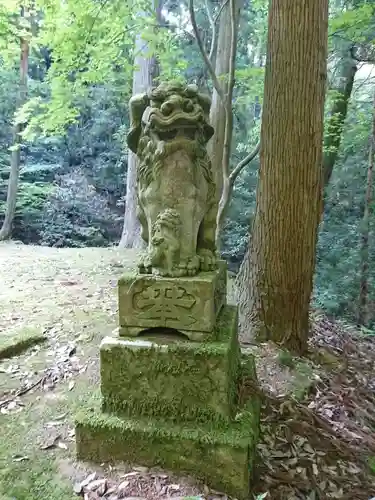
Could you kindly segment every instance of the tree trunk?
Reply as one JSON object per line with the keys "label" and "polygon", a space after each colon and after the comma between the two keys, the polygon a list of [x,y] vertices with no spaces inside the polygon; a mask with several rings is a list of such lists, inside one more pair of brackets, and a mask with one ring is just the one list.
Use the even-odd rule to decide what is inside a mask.
{"label": "tree trunk", "polygon": [[355,77],[357,70],[357,66],[350,53],[345,53],[341,65],[337,84],[334,88],[337,94],[335,98],[330,111],[331,115],[328,120],[328,124],[324,140],[324,147],[325,151],[323,160],[324,180],[324,187],[329,183],[338,154],[342,136],[343,127],[347,114],[348,106],[352,91]]}
{"label": "tree trunk", "polygon": [[[122,235],[119,243],[119,247],[124,248],[144,248],[144,243],[141,237],[141,229],[137,214],[137,189],[136,185],[137,173],[137,156],[129,150],[128,155],[127,177],[124,221]],[[135,57],[134,62],[135,68],[133,76],[133,86],[132,90],[133,94],[145,92],[151,88],[158,72],[157,63],[155,57],[144,57],[148,51],[148,47],[139,33],[135,40]],[[161,0],[155,0],[156,4],[155,7],[158,21],[160,18],[162,4]]]}
{"label": "tree trunk", "polygon": [[[13,133],[13,146],[11,154],[11,158],[10,173],[8,183],[6,211],[3,223],[0,232],[0,241],[11,238],[13,223],[16,211],[17,196],[20,171],[21,149],[21,133],[24,127],[22,123],[15,123]],[[26,102],[27,96],[28,63],[29,55],[29,43],[27,39],[21,37],[20,44],[20,85],[18,106],[22,106]],[[21,10],[21,17],[24,17],[24,7]]]}
{"label": "tree trunk", "polygon": [[372,202],[373,182],[374,156],[375,152],[375,96],[374,94],[372,128],[370,140],[369,155],[369,160],[367,174],[367,179],[365,199],[365,204],[362,222],[361,233],[361,269],[360,288],[358,314],[358,318],[357,319],[358,325],[363,325],[367,327],[369,325],[370,315],[368,300],[368,295],[369,287],[368,283],[369,273],[369,247],[370,225],[372,212],[371,207]]}
{"label": "tree trunk", "polygon": [[242,334],[245,340],[271,340],[299,354],[306,352],[309,328],[309,306],[313,283],[317,237],[323,185],[322,162],[323,121],[326,75],[328,8],[328,0],[272,0],[269,9],[268,47],[265,78],[265,87],[261,135],[260,167],[255,215],[249,252],[240,277],[240,309]]}
{"label": "tree trunk", "polygon": [[[216,185],[216,195],[217,203],[219,203],[222,194],[223,186],[223,149],[225,130],[226,115],[224,105],[215,88],[212,95],[212,101],[210,113],[210,122],[214,128],[215,132],[208,145],[208,152],[211,159],[214,178]],[[227,1],[221,12],[219,26],[215,66],[215,72],[224,91],[227,95],[228,87],[228,76],[230,64],[231,48],[231,21],[230,2]],[[235,0],[237,18],[235,21],[236,30],[234,43],[237,44],[238,30],[238,26],[242,4],[242,0]]]}

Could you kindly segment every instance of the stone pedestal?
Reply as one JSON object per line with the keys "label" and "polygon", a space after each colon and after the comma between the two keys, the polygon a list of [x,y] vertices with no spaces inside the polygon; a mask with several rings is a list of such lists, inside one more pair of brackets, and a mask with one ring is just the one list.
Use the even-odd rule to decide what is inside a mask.
{"label": "stone pedestal", "polygon": [[166,278],[149,275],[129,274],[120,279],[118,288],[119,308],[119,335],[124,336],[137,336],[140,332],[152,328],[170,328],[185,334],[190,340],[201,341],[210,337],[214,330],[217,317],[222,307],[226,302],[226,265],[224,261],[220,261],[218,271],[202,273],[194,277],[174,278]]}
{"label": "stone pedestal", "polygon": [[[99,462],[118,460],[149,466],[160,466],[175,472],[188,473],[204,481],[214,489],[221,490],[240,499],[248,499],[250,482],[259,423],[259,402],[254,397],[239,401],[239,387],[246,371],[248,377],[255,377],[254,361],[250,356],[243,364],[237,337],[237,307],[226,305],[223,290],[225,266],[215,273],[204,273],[197,278],[173,279],[143,277],[140,284],[132,284],[127,277],[119,282],[120,329],[113,336],[104,338],[100,348],[101,390],[76,418],[77,458]],[[144,332],[137,337],[124,337],[124,328],[134,328]],[[157,309],[153,309],[160,294],[167,300],[158,302]],[[174,305],[179,298],[184,297],[184,306]],[[173,334],[170,329],[182,331],[186,336]],[[177,293],[164,292],[181,289],[185,291]],[[179,306],[184,310],[180,317]],[[140,300],[143,307],[136,307]],[[204,340],[196,342],[197,337]]]}

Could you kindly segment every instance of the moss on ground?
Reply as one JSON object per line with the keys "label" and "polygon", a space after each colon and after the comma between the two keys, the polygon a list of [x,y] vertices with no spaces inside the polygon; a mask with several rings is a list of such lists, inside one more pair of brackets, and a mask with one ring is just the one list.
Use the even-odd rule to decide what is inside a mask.
{"label": "moss on ground", "polygon": [[[39,500],[43,498],[50,500],[73,500],[71,484],[59,480],[56,468],[50,457],[43,458],[31,456],[29,460],[15,464],[10,464],[2,466],[0,473],[0,495],[1,500]],[[29,464],[32,460],[32,465]]]}
{"label": "moss on ground", "polygon": [[0,360],[10,358],[19,355],[31,347],[44,342],[46,339],[45,335],[36,329],[32,328],[23,328],[22,330],[14,332],[11,329],[9,333],[6,331],[0,334]]}
{"label": "moss on ground", "polygon": [[[42,498],[50,500],[73,500],[71,479],[60,474],[58,463],[62,457],[74,457],[74,443],[68,440],[70,424],[67,412],[77,410],[76,396],[67,390],[55,393],[55,397],[46,402],[42,398],[38,401],[34,394],[30,394],[24,400],[25,405],[19,412],[1,415],[0,466],[0,500],[38,500]],[[41,445],[51,441],[52,436],[61,434],[61,441],[67,444],[68,450],[58,448],[49,450],[42,450]],[[46,423],[63,414],[67,414],[65,418],[59,421],[59,425],[55,428],[47,428]]]}
{"label": "moss on ground", "polygon": [[[0,401],[12,399],[11,390],[17,391],[22,388],[26,378],[32,383],[38,380],[55,362],[55,348],[72,343],[77,345],[77,355],[83,365],[88,364],[87,370],[75,379],[75,386],[70,392],[68,382],[58,381],[53,389],[44,391],[39,386],[20,398],[23,405],[11,410],[6,414],[0,413],[0,500],[72,500],[77,497],[73,494],[72,485],[76,479],[82,480],[88,473],[84,466],[67,473],[61,466],[61,461],[75,461],[75,438],[69,435],[73,429],[71,418],[98,383],[98,364],[93,362],[97,357],[101,339],[116,327],[116,310],[117,306],[116,287],[117,280],[126,268],[131,268],[137,260],[136,252],[113,249],[94,248],[76,249],[60,249],[2,243],[0,247],[0,273],[2,285],[0,292],[0,350],[12,346],[21,339],[38,337],[46,330],[47,340],[35,355],[30,356],[30,351],[18,353],[11,349],[12,359],[1,359],[0,382]],[[40,449],[41,444],[48,442],[59,432],[68,449],[58,448],[46,450]],[[56,426],[48,425],[63,415]],[[19,367],[15,373],[13,367]]]}

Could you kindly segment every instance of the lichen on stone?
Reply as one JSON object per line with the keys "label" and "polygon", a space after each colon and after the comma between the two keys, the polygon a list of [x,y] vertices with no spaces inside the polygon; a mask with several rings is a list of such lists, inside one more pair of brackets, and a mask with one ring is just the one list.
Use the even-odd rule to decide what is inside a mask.
{"label": "lichen on stone", "polygon": [[118,289],[119,311],[119,319],[122,335],[127,336],[137,336],[142,330],[159,327],[171,328],[180,331],[192,339],[197,338],[211,337],[221,310],[226,301],[226,277],[227,267],[225,262],[220,260],[215,271],[199,273],[196,277],[164,278],[148,275],[143,275],[136,277],[132,273],[126,274],[119,280]]}
{"label": "lichen on stone", "polygon": [[238,306],[226,305],[227,265],[216,258],[215,229],[217,209],[211,165],[205,147],[213,132],[208,122],[210,99],[199,93],[195,86],[168,83],[160,85],[149,93],[135,96],[130,101],[131,126],[128,136],[128,146],[139,158],[137,177],[138,211],[143,237],[148,243],[147,253],[136,272],[123,275],[118,284],[119,326],[113,336],[104,338],[100,348],[101,387],[88,406],[84,405],[76,419],[77,458],[98,462],[118,460],[150,466],[161,466],[176,472],[186,472],[242,500],[247,498],[259,428],[259,399],[256,394],[240,393],[245,381],[256,379],[253,357],[243,358],[238,341]]}
{"label": "lichen on stone", "polygon": [[139,162],[137,176],[138,217],[142,227],[142,236],[148,245],[148,249],[138,268],[141,273],[173,277],[195,275],[201,270],[208,271],[216,268],[216,251],[215,240],[216,218],[218,207],[215,197],[215,187],[211,164],[205,147],[214,132],[209,122],[210,98],[199,92],[197,86],[174,83],[162,83],[148,93],[140,94],[132,97],[129,104],[131,125],[127,138],[129,148],[138,156]]}

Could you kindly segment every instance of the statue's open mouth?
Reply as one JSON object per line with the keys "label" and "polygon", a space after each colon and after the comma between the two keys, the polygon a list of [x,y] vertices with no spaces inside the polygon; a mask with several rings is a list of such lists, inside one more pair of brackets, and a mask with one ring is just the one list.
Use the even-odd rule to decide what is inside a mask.
{"label": "statue's open mouth", "polygon": [[167,116],[163,115],[158,109],[149,108],[144,115],[144,122],[149,124],[150,130],[157,136],[159,140],[166,142],[171,142],[177,139],[184,139],[190,141],[195,141],[197,137],[197,133],[203,126],[201,109],[193,113],[187,113],[179,111]]}
{"label": "statue's open mouth", "polygon": [[158,127],[155,131],[160,140],[167,142],[172,141],[178,138],[183,138],[191,140],[195,140],[196,136],[197,128],[195,127],[178,127],[180,128],[158,129]]}

